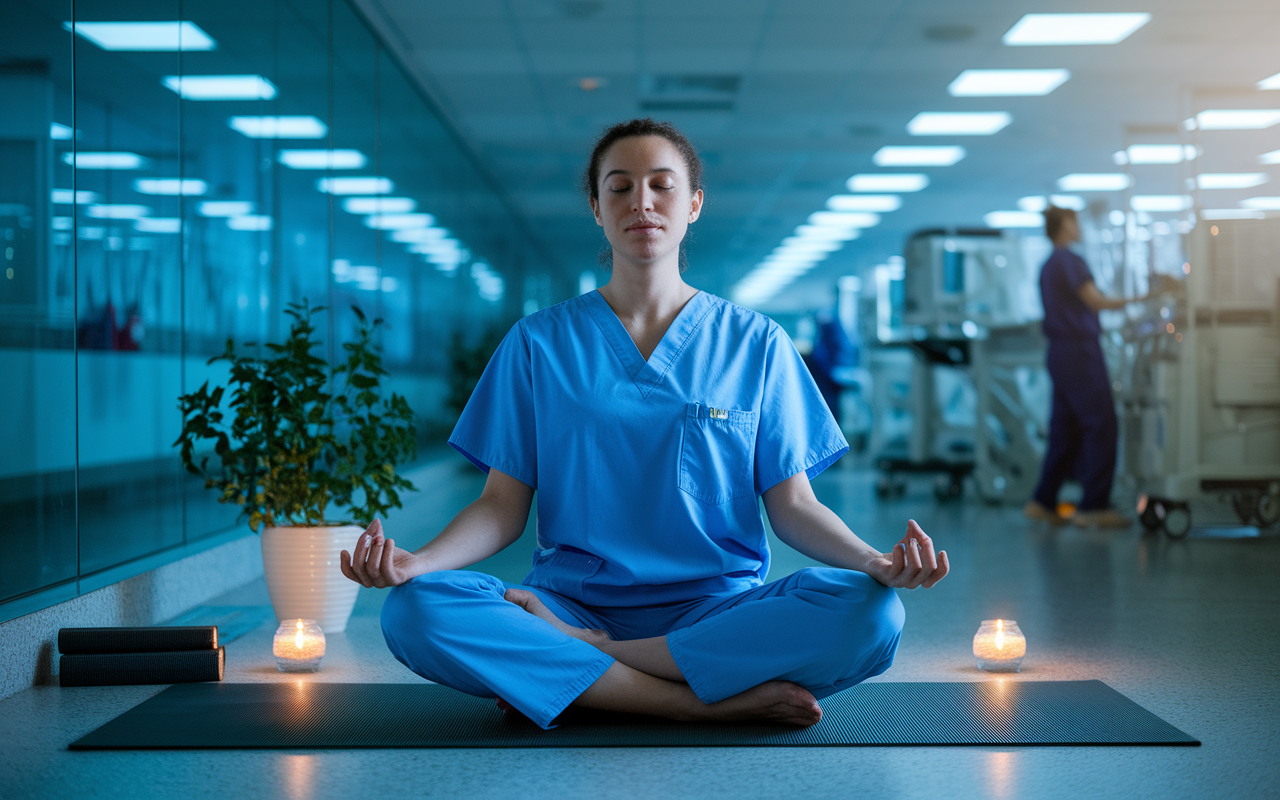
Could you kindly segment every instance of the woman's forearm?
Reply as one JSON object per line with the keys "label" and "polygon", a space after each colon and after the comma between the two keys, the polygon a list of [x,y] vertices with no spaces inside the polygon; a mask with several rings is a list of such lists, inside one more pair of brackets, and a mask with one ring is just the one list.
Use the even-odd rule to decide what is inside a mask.
{"label": "woman's forearm", "polygon": [[527,522],[532,500],[533,490],[524,484],[493,469],[481,496],[458,513],[442,532],[415,552],[423,572],[458,569],[468,567],[494,555],[513,543],[522,535]]}
{"label": "woman's forearm", "polygon": [[802,473],[787,480],[765,493],[765,506],[774,532],[785,543],[805,555],[828,565],[865,572],[869,562],[884,555],[855,535],[841,519],[814,496],[806,478]]}

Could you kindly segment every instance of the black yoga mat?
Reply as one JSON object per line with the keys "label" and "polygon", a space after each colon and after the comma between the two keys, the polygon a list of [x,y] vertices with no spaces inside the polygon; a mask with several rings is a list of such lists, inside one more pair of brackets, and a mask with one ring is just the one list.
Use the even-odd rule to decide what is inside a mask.
{"label": "black yoga mat", "polygon": [[435,748],[727,746],[972,745],[1198,745],[1197,741],[1099,681],[1031,682],[993,680],[973,683],[866,683],[821,700],[825,715],[819,724],[806,729],[760,724],[690,724],[639,716],[570,711],[561,726],[546,732],[523,718],[508,719],[491,700],[479,699],[432,684],[215,683],[174,685],[72,744],[70,749]]}

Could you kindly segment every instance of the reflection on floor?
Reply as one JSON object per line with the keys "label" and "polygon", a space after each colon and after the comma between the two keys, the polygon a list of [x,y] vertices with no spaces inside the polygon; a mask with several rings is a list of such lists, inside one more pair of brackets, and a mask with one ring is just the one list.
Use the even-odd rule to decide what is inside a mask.
{"label": "reflection on floor", "polygon": [[[1019,680],[1101,679],[1204,743],[1200,748],[970,748],[636,749],[572,750],[70,753],[65,745],[162,688],[31,689],[0,703],[0,796],[9,797],[333,797],[410,796],[491,798],[701,798],[802,797],[1179,798],[1274,796],[1280,777],[1280,581],[1280,536],[1175,541],[1140,533],[1041,529],[1026,524],[1016,510],[966,502],[938,506],[927,483],[915,484],[904,498],[878,503],[870,473],[836,467],[814,482],[818,495],[874,545],[887,549],[914,517],[951,556],[955,573],[935,590],[903,593],[909,619],[894,668],[877,680],[984,680],[968,650],[981,619],[1016,618],[1030,643]],[[363,589],[347,633],[334,635],[317,681],[416,682],[387,652],[376,621],[383,593]],[[482,481],[475,470],[454,461],[420,472],[423,490],[387,523],[398,538],[416,547],[478,493]],[[282,681],[270,658],[271,622],[265,622],[228,645],[227,681]],[[528,566],[532,527],[523,540],[482,566],[506,579],[517,579]],[[216,600],[215,606],[265,605],[265,587],[258,584]],[[774,578],[812,563],[775,542]]]}

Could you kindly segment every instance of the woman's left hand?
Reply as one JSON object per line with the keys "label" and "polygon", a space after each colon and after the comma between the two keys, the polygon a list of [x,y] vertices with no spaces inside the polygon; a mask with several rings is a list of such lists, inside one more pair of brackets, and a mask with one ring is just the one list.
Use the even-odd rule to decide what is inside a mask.
{"label": "woman's left hand", "polygon": [[914,520],[909,520],[907,533],[895,546],[891,552],[874,557],[868,562],[864,571],[887,587],[913,589],[920,587],[931,588],[949,573],[949,561],[945,551],[935,552],[932,540]]}

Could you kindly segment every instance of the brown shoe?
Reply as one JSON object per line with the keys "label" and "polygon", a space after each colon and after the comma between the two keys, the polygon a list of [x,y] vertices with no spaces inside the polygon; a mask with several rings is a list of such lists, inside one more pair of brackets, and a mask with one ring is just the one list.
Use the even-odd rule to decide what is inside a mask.
{"label": "brown shoe", "polygon": [[1055,511],[1045,507],[1033,499],[1029,501],[1024,505],[1023,510],[1024,516],[1033,521],[1045,523],[1056,526],[1065,525],[1069,520],[1059,515]]}
{"label": "brown shoe", "polygon": [[1112,508],[1092,511],[1077,511],[1072,520],[1076,526],[1086,528],[1127,528],[1132,524],[1132,520]]}

